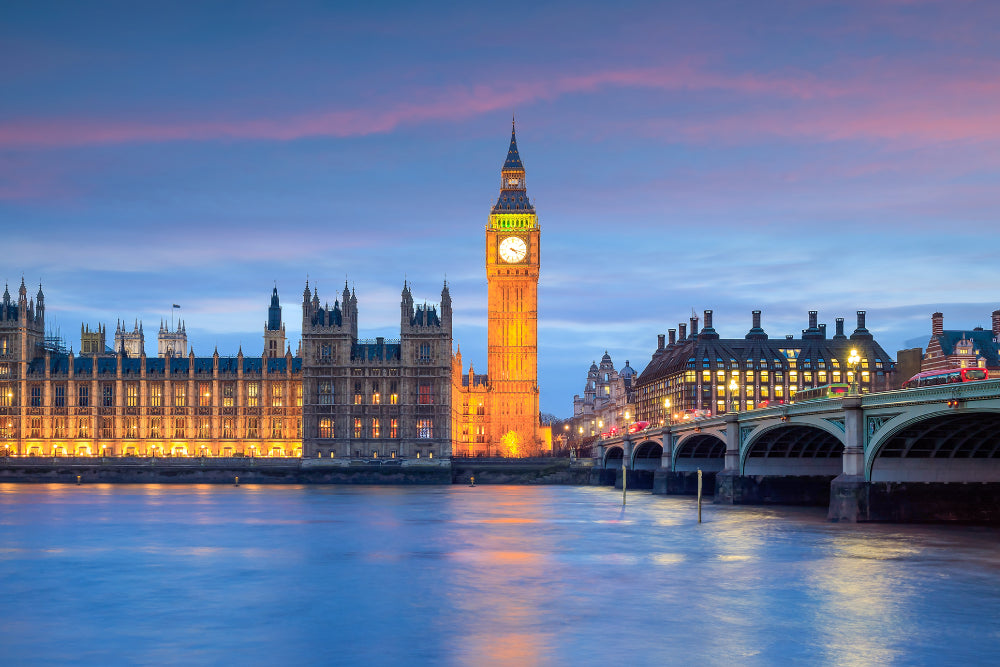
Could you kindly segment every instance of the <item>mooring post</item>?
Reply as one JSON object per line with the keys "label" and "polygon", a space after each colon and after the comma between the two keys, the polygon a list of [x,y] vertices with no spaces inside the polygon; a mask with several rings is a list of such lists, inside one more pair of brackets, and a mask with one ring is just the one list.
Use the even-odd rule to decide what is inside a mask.
{"label": "mooring post", "polygon": [[698,519],[698,523],[702,523],[702,471],[699,467],[697,470],[697,501]]}
{"label": "mooring post", "polygon": [[239,485],[239,478],[237,475],[234,479],[234,486],[238,487]]}

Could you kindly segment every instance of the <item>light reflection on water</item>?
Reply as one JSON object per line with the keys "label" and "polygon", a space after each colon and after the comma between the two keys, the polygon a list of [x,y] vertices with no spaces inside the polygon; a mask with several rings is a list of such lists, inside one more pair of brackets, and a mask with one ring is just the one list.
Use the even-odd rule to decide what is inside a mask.
{"label": "light reflection on water", "polygon": [[1000,647],[1000,530],[989,528],[828,524],[821,510],[706,506],[699,526],[693,500],[634,494],[623,511],[619,494],[609,489],[552,487],[331,487],[123,485],[0,485],[0,653],[4,664],[51,662],[91,663],[410,664],[770,664],[791,662],[844,665],[991,662]]}

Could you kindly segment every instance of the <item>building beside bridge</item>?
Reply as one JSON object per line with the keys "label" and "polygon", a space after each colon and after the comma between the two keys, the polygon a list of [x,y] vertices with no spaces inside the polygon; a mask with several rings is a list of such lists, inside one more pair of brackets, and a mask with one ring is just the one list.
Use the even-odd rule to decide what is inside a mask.
{"label": "building beside bridge", "polygon": [[932,314],[932,332],[921,365],[921,371],[928,371],[976,367],[990,370],[990,377],[1000,377],[1000,310],[994,310],[992,314],[992,325],[990,330],[984,330],[982,326],[963,330],[944,330],[944,315],[940,311]]}
{"label": "building beside bridge", "polygon": [[761,310],[752,311],[752,327],[743,338],[722,338],[713,326],[711,309],[704,312],[704,328],[699,330],[699,317],[690,318],[690,333],[684,323],[668,331],[668,338],[661,334],[653,357],[635,382],[636,419],[658,424],[688,410],[700,410],[712,415],[749,410],[769,404],[788,402],[798,390],[834,383],[848,383],[854,381],[854,370],[847,365],[850,351],[856,348],[861,358],[857,368],[858,387],[863,393],[891,389],[895,363],[866,327],[865,311],[857,311],[857,326],[849,336],[844,332],[844,318],[837,318],[834,336],[828,338],[826,325],[818,322],[817,311],[809,311],[808,328],[803,330],[801,337],[770,338],[761,325]]}

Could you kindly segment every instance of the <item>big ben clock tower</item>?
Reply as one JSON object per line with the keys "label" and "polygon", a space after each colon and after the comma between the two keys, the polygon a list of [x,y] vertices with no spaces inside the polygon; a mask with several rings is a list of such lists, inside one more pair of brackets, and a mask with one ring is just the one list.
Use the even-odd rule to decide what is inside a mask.
{"label": "big ben clock tower", "polygon": [[501,454],[514,455],[533,449],[539,443],[539,394],[537,378],[537,289],[540,261],[540,232],[535,211],[528,198],[525,185],[525,171],[519,155],[512,120],[512,132],[508,154],[502,169],[500,195],[491,212],[486,230],[486,265],[488,284],[488,373],[491,401],[490,440]]}

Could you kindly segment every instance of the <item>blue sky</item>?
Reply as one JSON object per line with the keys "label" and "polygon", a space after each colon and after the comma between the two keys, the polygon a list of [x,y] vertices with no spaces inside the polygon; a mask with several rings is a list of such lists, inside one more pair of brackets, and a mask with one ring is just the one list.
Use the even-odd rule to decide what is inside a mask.
{"label": "blue sky", "polygon": [[277,282],[291,341],[297,344],[305,277],[331,302],[347,280],[357,291],[363,336],[396,335],[402,280],[411,280],[417,301],[437,302],[445,276],[451,287],[463,359],[485,372],[486,314],[483,229],[498,189],[512,112],[517,114],[519,145],[542,229],[539,355],[542,410],[567,417],[590,362],[605,352],[642,370],[660,333],[708,307],[722,336],[745,335],[753,308],[763,310],[763,326],[772,337],[801,332],[812,309],[828,324],[867,309],[869,327],[890,353],[928,337],[931,312],[942,310],[947,328],[985,326],[1000,303],[997,278],[1000,153],[1000,5],[988,2],[897,2],[399,3],[7,3],[0,10],[0,228],[4,250],[0,280],[45,285],[48,321],[78,350],[80,324],[143,319],[154,354],[156,325],[178,302],[197,354],[259,351],[271,287]]}

